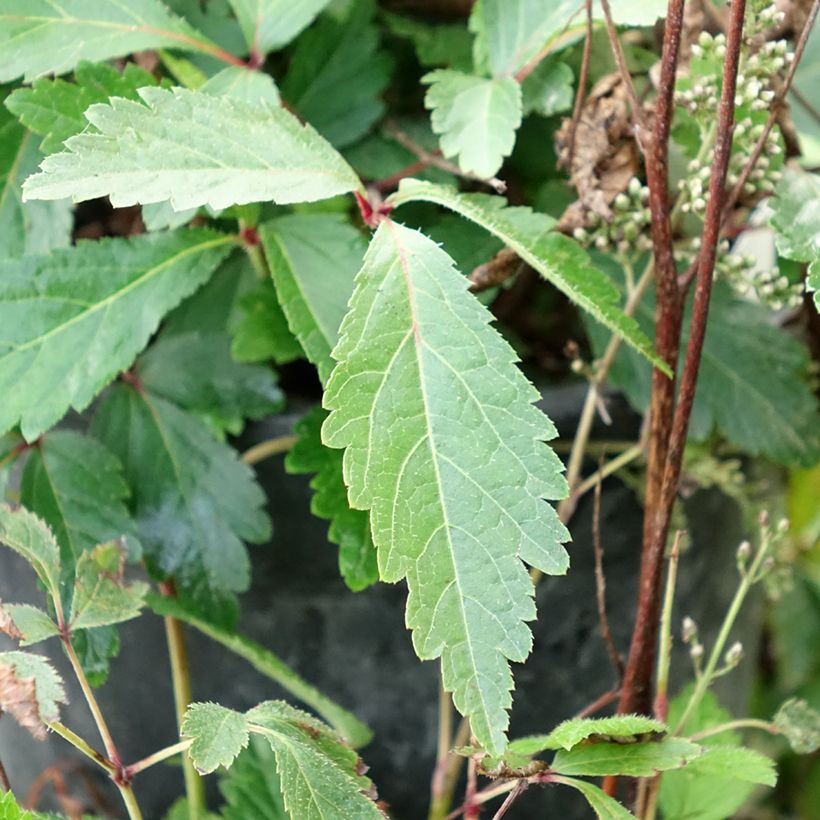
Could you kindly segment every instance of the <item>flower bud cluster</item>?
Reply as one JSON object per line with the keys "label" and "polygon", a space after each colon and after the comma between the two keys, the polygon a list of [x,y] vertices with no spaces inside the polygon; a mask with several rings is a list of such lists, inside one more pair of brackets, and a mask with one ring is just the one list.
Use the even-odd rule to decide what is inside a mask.
{"label": "flower bud cluster", "polygon": [[651,249],[652,245],[650,231],[651,213],[648,207],[649,190],[638,178],[634,177],[630,180],[626,190],[617,195],[612,204],[612,216],[606,219],[591,210],[586,213],[586,228],[576,228],[573,235],[576,240],[586,247],[592,247],[603,252],[607,251],[626,256]]}

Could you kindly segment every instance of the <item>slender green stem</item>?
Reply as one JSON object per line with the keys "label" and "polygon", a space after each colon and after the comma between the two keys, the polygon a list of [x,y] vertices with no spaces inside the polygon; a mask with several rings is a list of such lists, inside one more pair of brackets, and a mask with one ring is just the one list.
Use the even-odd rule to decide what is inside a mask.
{"label": "slender green stem", "polygon": [[128,776],[132,777],[150,767],[178,754],[183,753],[191,746],[193,741],[190,738],[168,747],[164,748],[141,760],[127,766],[126,769]]}
{"label": "slender green stem", "polygon": [[655,713],[658,720],[665,722],[667,718],[668,704],[668,683],[671,658],[672,638],[672,630],[671,621],[680,551],[680,542],[683,535],[683,531],[678,531],[669,558],[667,581],[661,618],[661,630],[657,677],[655,709]]}
{"label": "slender green stem", "polygon": [[438,704],[438,731],[436,763],[431,781],[430,794],[430,817],[440,817],[446,813],[452,800],[452,793],[448,794],[447,789],[448,785],[446,775],[453,744],[453,720],[454,712],[451,695],[444,689],[443,684],[440,680]]}
{"label": "slender green stem", "polygon": [[[188,706],[192,701],[190,674],[184,632],[181,622],[168,614],[164,619],[171,669],[178,728],[180,729]],[[190,820],[199,820],[205,816],[206,810],[204,783],[188,756],[183,756],[182,765]],[[162,590],[166,595],[171,591],[165,583]]]}
{"label": "slender green stem", "polygon": [[574,494],[576,500],[596,486],[598,482],[621,469],[628,464],[641,457],[644,453],[644,446],[641,444],[636,444],[624,451],[614,458],[610,460],[594,473],[587,477],[578,486]]}
{"label": "slender green stem", "polygon": [[773,722],[752,718],[744,718],[730,721],[714,726],[709,727],[689,736],[689,740],[693,741],[698,741],[717,734],[736,729],[753,728],[762,730],[772,734],[780,734],[780,730]]}
{"label": "slender green stem", "polygon": [[130,784],[121,784],[117,783],[122,798],[127,810],[130,820],[142,820],[142,815],[133,790]]}
{"label": "slender green stem", "polygon": [[294,435],[286,435],[269,439],[259,443],[251,447],[242,454],[241,460],[248,465],[253,465],[266,459],[272,456],[288,452],[299,438]]}
{"label": "slender green stem", "polygon": [[117,766],[109,759],[104,755],[93,748],[81,737],[59,722],[55,721],[47,724],[49,729],[59,735],[86,756],[99,766],[108,772],[112,773],[117,771]]}
{"label": "slender green stem", "polygon": [[245,249],[252,266],[255,272],[260,279],[264,281],[269,279],[269,270],[260,244],[245,244]]}

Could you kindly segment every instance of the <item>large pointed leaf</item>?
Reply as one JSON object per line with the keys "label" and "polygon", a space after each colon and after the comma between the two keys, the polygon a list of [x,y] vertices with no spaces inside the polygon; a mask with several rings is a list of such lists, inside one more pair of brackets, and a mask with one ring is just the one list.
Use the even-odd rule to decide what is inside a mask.
{"label": "large pointed leaf", "polygon": [[353,290],[353,280],[361,264],[366,247],[366,240],[343,216],[334,214],[293,214],[270,221],[262,227],[261,234],[267,259],[278,298],[292,331],[301,344],[308,358],[317,368],[322,381],[326,383],[334,364],[329,354],[337,342],[339,329]]}
{"label": "large pointed leaf", "polygon": [[432,110],[431,121],[433,129],[440,137],[441,150],[446,157],[457,158],[461,170],[482,177],[492,177],[500,168],[504,159],[511,153],[515,143],[515,133],[521,123],[522,113],[521,86],[512,77],[485,78],[450,70],[437,70],[423,77],[423,82],[431,84],[425,98],[425,106]]}
{"label": "large pointed leaf", "polygon": [[454,267],[451,259],[428,237],[388,220],[380,224],[369,249],[333,356],[339,362],[327,386],[324,405],[332,411],[322,430],[326,445],[345,448],[344,469],[352,506],[371,510],[371,525],[382,579],[393,582],[407,576],[410,593],[407,615],[417,653],[424,659],[441,657],[444,683],[462,714],[469,715],[477,740],[496,754],[504,748],[512,679],[507,660],[524,661],[533,640],[525,622],[535,617],[532,586],[523,561],[553,574],[566,572],[567,556],[560,542],[568,536],[553,510],[540,499],[561,497],[567,492],[559,461],[544,441],[556,435],[552,422],[530,404],[540,396],[515,366],[515,353],[488,325],[491,316],[467,291],[467,281]]}
{"label": "large pointed leaf", "polygon": [[595,268],[586,252],[570,239],[560,234],[549,232],[554,222],[544,215],[536,214],[525,208],[508,208],[502,198],[478,194],[460,194],[454,189],[413,179],[402,180],[398,193],[388,198],[388,203],[397,206],[413,200],[429,201],[450,209],[475,222],[496,236],[567,296],[664,371],[669,370],[655,352],[649,339],[635,320],[625,315],[619,306],[620,294],[604,274]]}
{"label": "large pointed leaf", "polygon": [[70,244],[72,221],[70,203],[22,202],[22,185],[25,179],[36,170],[42,157],[37,147],[37,139],[24,128],[4,109],[0,108],[0,258],[17,258],[24,255],[49,252],[53,248],[64,247]]}
{"label": "large pointed leaf", "polygon": [[228,0],[236,14],[249,49],[261,56],[288,43],[295,37],[329,4],[330,0]]}
{"label": "large pointed leaf", "polygon": [[205,774],[222,765],[229,766],[247,744],[250,733],[259,735],[267,741],[275,755],[285,807],[290,817],[302,820],[368,820],[383,820],[384,816],[371,797],[374,790],[371,781],[362,774],[362,764],[356,753],[337,738],[328,727],[308,714],[280,701],[267,701],[243,714],[212,703],[191,705],[183,721],[182,734],[191,739],[190,756],[196,767]]}
{"label": "large pointed leaf", "polygon": [[299,439],[286,456],[285,464],[288,471],[295,474],[316,473],[309,486],[315,491],[311,501],[311,513],[331,522],[328,532],[328,539],[339,546],[339,569],[348,587],[354,591],[361,591],[378,580],[375,549],[372,541],[368,514],[361,510],[352,509],[348,504],[346,487],[343,478],[341,453],[322,444],[320,432],[326,414],[321,408],[317,407],[300,420],[293,428]]}
{"label": "large pointed leaf", "polygon": [[231,246],[232,238],[208,231],[201,230],[88,242],[47,256],[0,262],[0,396],[0,430],[6,431],[19,422],[24,436],[30,441],[59,420],[70,407],[81,411],[118,372],[128,367],[153,333],[163,315],[206,281]]}
{"label": "large pointed leaf", "polygon": [[106,102],[112,96],[138,100],[137,90],[142,87],[156,85],[157,81],[153,75],[133,63],[128,63],[122,73],[106,63],[80,62],[75,71],[74,82],[57,79],[39,78],[29,87],[20,88],[11,93],[6,101],[6,107],[30,130],[43,137],[40,147],[43,152],[50,153],[60,150],[64,141],[69,137],[81,132],[87,125],[84,113],[91,104]]}
{"label": "large pointed leaf", "polygon": [[46,738],[45,724],[59,719],[59,704],[67,702],[62,680],[49,661],[44,657],[31,653],[14,651],[0,653],[0,709],[10,714],[36,738],[42,740]]}
{"label": "large pointed leaf", "polygon": [[215,47],[183,20],[170,12],[159,0],[129,0],[125,2],[88,0],[0,0],[0,82],[6,82],[23,76],[26,81],[48,73],[60,74],[71,70],[81,60],[103,60],[141,50],[163,47],[211,52]]}
{"label": "large pointed leaf", "polygon": [[237,204],[271,200],[281,204],[324,199],[359,188],[361,183],[342,157],[308,125],[303,125],[288,111],[262,103],[257,104],[195,91],[151,87],[140,89],[141,102],[114,98],[107,104],[92,105],[85,114],[95,131],[68,138],[65,152],[48,157],[41,165],[42,172],[28,179],[24,187],[24,196],[30,199],[59,199],[71,196],[76,202],[108,195],[115,207],[169,200],[176,211],[203,205],[218,209]]}
{"label": "large pointed leaf", "polygon": [[[121,458],[133,495],[133,507],[150,570],[159,577],[174,576],[182,594],[192,596],[202,607],[209,607],[214,619],[231,616],[233,593],[246,590],[249,579],[249,561],[242,541],[262,542],[270,535],[270,524],[263,509],[265,498],[250,469],[239,461],[233,449],[214,438],[202,420],[146,390],[123,384],[112,389],[102,402],[92,422],[92,432]],[[220,616],[219,605],[228,606],[229,614]]]}

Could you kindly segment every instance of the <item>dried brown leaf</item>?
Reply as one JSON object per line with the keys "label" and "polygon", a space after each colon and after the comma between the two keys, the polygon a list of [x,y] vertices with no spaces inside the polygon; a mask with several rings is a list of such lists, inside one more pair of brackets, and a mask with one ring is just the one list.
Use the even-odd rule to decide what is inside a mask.
{"label": "dried brown leaf", "polygon": [[35,678],[18,678],[14,665],[0,662],[0,708],[12,715],[19,724],[26,729],[38,740],[45,740],[46,736],[45,726],[40,714],[39,704],[37,699]]}
{"label": "dried brown leaf", "polygon": [[15,624],[9,613],[0,602],[0,631],[12,638],[18,640],[22,638],[22,634]]}

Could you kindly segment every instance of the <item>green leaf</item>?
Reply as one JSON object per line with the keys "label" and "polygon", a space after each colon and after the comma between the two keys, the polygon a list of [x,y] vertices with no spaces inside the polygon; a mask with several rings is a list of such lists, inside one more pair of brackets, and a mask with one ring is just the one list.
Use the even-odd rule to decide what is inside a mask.
{"label": "green leaf", "polygon": [[[809,364],[806,350],[787,332],[771,324],[769,311],[758,305],[735,297],[724,283],[716,281],[712,294],[708,324],[689,433],[693,440],[703,441],[716,430],[729,441],[751,455],[761,455],[781,463],[813,465],[820,457],[820,416],[817,403],[809,384]],[[648,405],[651,375],[647,364],[629,351],[621,349],[610,372],[610,382],[623,390],[631,404],[642,412]],[[636,310],[636,318],[648,333],[654,326],[654,297],[647,293]],[[608,340],[598,327],[586,322],[595,355],[601,355]],[[687,309],[683,324],[682,350],[686,350],[690,313]]]}
{"label": "green leaf", "polygon": [[302,418],[293,428],[299,439],[286,456],[285,464],[287,471],[295,474],[316,473],[309,486],[315,491],[311,501],[311,513],[331,522],[328,532],[328,539],[339,546],[339,569],[348,587],[354,591],[360,591],[375,583],[378,579],[375,548],[371,537],[368,513],[349,507],[342,469],[343,453],[323,445],[321,439],[321,425],[328,414],[317,406]]}
{"label": "green leaf", "polygon": [[54,601],[59,601],[60,589],[60,558],[58,545],[53,533],[43,521],[32,513],[21,507],[15,509],[5,504],[0,504],[0,542],[19,554],[30,564]]}
{"label": "green leaf", "polygon": [[19,641],[20,646],[28,646],[55,636],[59,635],[59,628],[43,610],[27,604],[0,604],[0,631]]}
{"label": "green leaf", "polygon": [[665,734],[668,730],[667,726],[655,720],[639,715],[619,715],[614,717],[585,719],[571,719],[563,722],[547,735],[522,738],[512,742],[509,746],[510,751],[521,754],[530,755],[549,749],[562,749],[569,750],[583,741],[596,742],[605,742],[615,739],[623,739],[628,742],[647,734],[655,736]]}
{"label": "green leaf", "polygon": [[228,0],[237,16],[248,47],[252,52],[262,56],[285,45],[297,36],[329,4],[330,0]]}
{"label": "green leaf", "polygon": [[265,498],[249,467],[240,462],[233,448],[215,439],[202,420],[150,392],[122,384],[113,388],[102,401],[92,422],[91,432],[121,458],[132,493],[132,505],[150,571],[158,578],[174,577],[181,593],[191,597],[215,619],[235,617],[232,594],[246,590],[249,580],[249,561],[242,541],[263,542],[270,536],[270,524],[264,510]]}
{"label": "green leaf", "polygon": [[37,739],[42,740],[46,738],[46,724],[59,719],[59,704],[67,702],[62,680],[49,661],[40,655],[16,651],[0,652],[0,709],[8,713]]}
{"label": "green leaf", "polygon": [[[392,64],[390,56],[379,48],[379,31],[372,23],[374,3],[370,0],[353,3],[341,20],[327,14],[299,40],[293,53],[282,88],[284,96],[302,118],[311,124],[334,145],[340,148],[350,145],[360,139],[383,114],[385,107],[380,96],[389,81]],[[293,0],[282,0],[291,6]]]}
{"label": "green leaf", "polygon": [[6,107],[30,130],[43,137],[40,147],[45,154],[59,151],[67,138],[82,132],[87,125],[84,113],[92,104],[106,102],[114,96],[138,101],[137,90],[142,87],[156,85],[157,81],[153,75],[133,63],[128,63],[121,74],[109,64],[80,62],[75,69],[74,82],[67,82],[61,79],[37,79],[31,87],[15,89],[6,100]]}
{"label": "green leaf", "polygon": [[778,728],[786,737],[793,751],[799,754],[809,754],[815,752],[820,746],[820,713],[803,700],[793,698],[782,704],[773,721]]}
{"label": "green leaf", "polygon": [[113,626],[105,626],[87,630],[77,630],[71,636],[71,642],[91,686],[97,688],[106,683],[110,670],[111,661],[118,656],[120,649],[120,640],[118,630]]}
{"label": "green leaf", "polygon": [[272,200],[280,204],[323,199],[360,188],[360,181],[343,159],[309,125],[303,125],[285,109],[187,90],[150,87],[139,90],[143,102],[113,98],[108,104],[92,105],[85,113],[94,130],[67,139],[65,152],[48,156],[41,166],[42,172],[25,181],[24,196],[29,199],[59,199],[71,196],[75,202],[108,195],[115,207],[169,200],[176,211],[204,205],[219,209],[238,204]]}
{"label": "green leaf", "polygon": [[268,701],[246,712],[249,729],[267,740],[275,754],[285,807],[290,817],[302,820],[366,820],[370,818],[382,820],[385,816],[373,801],[374,790],[371,781],[361,773],[364,768],[356,752],[338,740],[325,725],[308,714],[292,707],[281,701]]}
{"label": "green leaf", "polygon": [[51,813],[33,812],[22,809],[18,804],[12,792],[7,792],[4,794],[0,794],[0,820],[61,820],[63,819]]}
{"label": "green leaf", "polygon": [[260,365],[236,363],[231,355],[231,340],[227,333],[216,332],[204,334],[191,332],[169,335],[164,333],[138,360],[134,370],[143,387],[183,408],[212,418],[217,424],[233,433],[239,433],[246,418],[258,419],[282,410],[284,401],[274,373],[270,368]]}
{"label": "green leaf", "polygon": [[566,111],[572,107],[574,99],[574,74],[569,66],[555,59],[547,59],[542,61],[534,71],[528,75],[522,84],[523,114],[537,113],[543,116],[549,116]]}
{"label": "green leaf", "polygon": [[656,354],[649,339],[635,320],[625,315],[619,307],[620,294],[607,277],[595,267],[586,252],[570,239],[560,234],[550,232],[554,222],[551,218],[522,207],[506,207],[505,199],[479,194],[460,194],[454,189],[412,179],[404,179],[398,192],[388,199],[388,204],[396,206],[415,200],[429,201],[450,209],[480,225],[500,239],[552,284],[608,328],[623,337],[624,341],[665,372],[669,370]]}
{"label": "green leaf", "polygon": [[162,47],[190,50],[212,51],[214,47],[183,20],[170,12],[159,0],[131,0],[127,3],[77,0],[0,0],[0,82],[7,82],[22,76],[28,81],[45,74],[60,74],[71,70],[82,60],[101,61],[143,50]]}
{"label": "green leaf", "polygon": [[515,366],[515,353],[488,325],[491,316],[467,291],[467,282],[443,250],[424,235],[387,220],[379,226],[368,250],[333,356],[338,361],[323,398],[331,414],[322,428],[324,443],[345,449],[344,470],[351,506],[371,510],[371,526],[382,579],[392,583],[406,576],[410,592],[406,621],[414,633],[415,652],[424,660],[441,657],[444,683],[462,714],[469,716],[476,739],[496,755],[504,749],[512,680],[507,660],[524,661],[531,648],[531,634],[525,622],[535,617],[532,586],[523,561],[554,575],[566,572],[568,559],[561,543],[568,535],[554,512],[541,498],[557,499],[567,493],[559,460],[544,442],[556,435],[551,421],[530,404],[540,396]]}
{"label": "green leaf", "polygon": [[614,743],[581,744],[568,751],[562,750],[557,753],[551,764],[551,769],[565,775],[599,776],[620,775],[636,777],[651,777],[658,773],[683,767],[703,754],[703,747],[684,739],[669,737],[657,742],[646,742],[630,744]]}
{"label": "green leaf", "polygon": [[0,348],[0,392],[4,397],[0,411],[0,430],[4,431],[19,423],[26,440],[33,440],[62,417],[70,407],[81,411],[118,372],[128,367],[154,331],[163,315],[206,281],[230,247],[232,238],[208,231],[198,230],[82,243],[73,248],[55,251],[48,256],[0,262],[0,322],[5,336]]}
{"label": "green leaf", "polygon": [[242,714],[214,703],[194,703],[187,708],[181,727],[182,737],[192,739],[189,755],[200,774],[209,774],[220,766],[229,767],[243,748],[248,747],[249,733],[246,717]]}
{"label": "green leaf", "polygon": [[74,567],[81,555],[99,544],[116,539],[123,539],[131,545],[132,558],[138,557],[139,545],[136,539],[136,527],[127,510],[126,503],[130,492],[123,476],[123,465],[101,442],[75,431],[59,430],[40,438],[30,451],[21,480],[20,494],[23,505],[36,514],[51,528],[59,544],[63,581],[73,583]]}
{"label": "green leaf", "polygon": [[472,69],[472,35],[464,24],[428,23],[417,19],[396,14],[384,13],[383,17],[390,31],[397,36],[407,38],[413,43],[419,63],[425,67],[446,67],[468,72]]}
{"label": "green leaf", "polygon": [[571,778],[559,778],[555,781],[571,787],[582,793],[599,820],[628,820],[635,817],[616,800],[605,793],[602,789],[588,782]]}
{"label": "green leaf", "polygon": [[22,184],[31,173],[35,172],[42,157],[36,145],[36,139],[7,112],[0,107],[0,258],[17,258],[38,253],[48,253],[51,249],[69,246],[71,237],[72,217],[70,203],[61,203],[22,202]]}
{"label": "green leaf", "polygon": [[239,318],[234,325],[231,353],[237,362],[258,362],[272,359],[278,364],[284,364],[303,357],[304,353],[300,344],[288,326],[288,322],[277,298],[272,280],[267,280],[258,284],[253,290],[242,295],[238,301]]}
{"label": "green leaf", "polygon": [[133,619],[139,615],[148,586],[141,582],[126,584],[123,577],[126,553],[119,542],[109,542],[81,555],[77,563],[75,587],[69,624],[74,629],[85,629],[115,624]]}
{"label": "green leaf", "polygon": [[159,615],[170,615],[193,627],[252,665],[258,672],[267,677],[314,710],[355,747],[363,746],[371,740],[373,735],[370,729],[351,713],[329,699],[301,677],[268,649],[231,629],[225,629],[199,616],[179,600],[148,593],[147,604]]}
{"label": "green leaf", "polygon": [[333,366],[330,354],[337,341],[339,328],[346,312],[348,301],[353,291],[353,280],[361,264],[367,242],[344,216],[336,214],[294,214],[275,219],[262,226],[260,233],[278,298],[293,333],[299,341],[309,360],[316,365],[323,383],[327,381]]}
{"label": "green leaf", "polygon": [[461,170],[484,178],[492,177],[501,168],[504,158],[511,154],[515,143],[515,133],[521,122],[522,114],[521,86],[513,78],[484,78],[451,70],[437,70],[424,76],[421,81],[430,85],[425,97],[425,106],[432,110],[431,121],[434,132],[439,135],[442,153],[448,158],[457,158]]}
{"label": "green leaf", "polygon": [[776,785],[777,773],[774,761],[752,749],[735,746],[711,746],[706,748],[702,756],[691,762],[689,772],[693,774],[716,775],[722,778],[772,786]]}
{"label": "green leaf", "polygon": [[229,770],[220,779],[219,788],[226,802],[221,811],[222,820],[289,820],[284,805],[274,752],[268,743],[257,734],[250,738],[249,747],[240,753]]}
{"label": "green leaf", "polygon": [[199,89],[203,92],[216,96],[225,96],[243,101],[249,104],[267,103],[272,106],[276,106],[280,104],[279,92],[271,76],[260,71],[237,66],[231,66],[224,69],[212,77]]}

